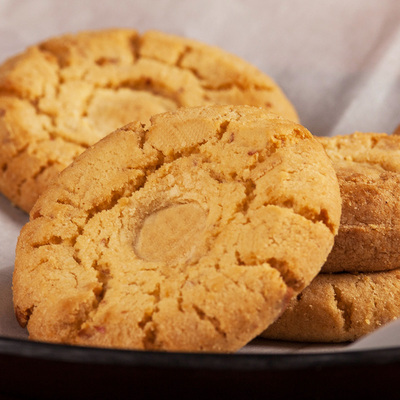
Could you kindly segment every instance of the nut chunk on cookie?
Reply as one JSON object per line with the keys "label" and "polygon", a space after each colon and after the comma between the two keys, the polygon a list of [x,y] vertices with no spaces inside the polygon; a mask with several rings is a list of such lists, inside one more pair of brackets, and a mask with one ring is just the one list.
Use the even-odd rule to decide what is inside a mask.
{"label": "nut chunk on cookie", "polygon": [[66,169],[40,198],[33,208],[30,221],[22,230],[18,244],[13,282],[15,311],[19,322],[28,328],[31,339],[93,346],[156,350],[232,352],[240,348],[265,329],[282,313],[289,301],[317,275],[333,244],[340,217],[340,196],[336,175],[320,143],[302,126],[252,106],[210,106],[195,108],[186,108],[152,117],[150,125],[130,124],[114,132],[84,152]]}
{"label": "nut chunk on cookie", "polygon": [[243,104],[262,107],[297,122],[297,113],[278,85],[269,77],[245,61],[220,49],[192,40],[155,31],[150,31],[140,35],[136,31],[127,29],[112,29],[84,32],[52,38],[29,48],[24,52],[6,61],[0,68],[0,191],[19,207],[29,212],[37,198],[60,171],[70,164],[80,153],[112,131],[132,121],[147,123],[152,115],[174,110],[178,108],[216,104]]}

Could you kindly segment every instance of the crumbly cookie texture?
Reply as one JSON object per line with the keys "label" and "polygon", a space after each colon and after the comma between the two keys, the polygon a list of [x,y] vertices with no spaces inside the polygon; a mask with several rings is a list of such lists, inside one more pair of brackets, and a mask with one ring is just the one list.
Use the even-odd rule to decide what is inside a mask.
{"label": "crumbly cookie texture", "polygon": [[318,273],[332,246],[340,219],[340,192],[335,172],[320,143],[303,126],[253,107],[214,106],[182,109],[153,117],[151,125],[130,124],[114,132],[84,152],[66,169],[40,198],[32,210],[30,222],[23,228],[18,242],[13,283],[15,312],[22,326],[27,326],[31,339],[86,345],[127,348],[187,351],[235,351],[259,334],[281,314],[291,298],[303,289]]}
{"label": "crumbly cookie texture", "polygon": [[0,190],[19,207],[29,212],[37,198],[60,171],[88,147],[112,131],[132,121],[148,122],[151,115],[186,107],[213,104],[244,104],[263,107],[297,122],[296,111],[278,86],[267,76],[246,62],[217,48],[186,39],[153,31],[139,35],[136,31],[117,29],[82,33],[54,38],[29,48],[23,53],[5,62],[0,69]]}
{"label": "crumbly cookie texture", "polygon": [[351,271],[356,272],[367,272],[388,270],[400,267],[400,210],[399,206],[400,186],[400,136],[393,136],[382,133],[368,133],[356,132],[352,134],[328,138],[319,138],[332,161],[338,177],[343,204],[343,208],[339,232],[335,240],[335,244],[322,271],[327,272]]}
{"label": "crumbly cookie texture", "polygon": [[291,303],[283,315],[262,334],[264,338],[294,341],[317,342],[342,342],[353,341],[369,333],[400,316],[400,269],[378,272],[370,272],[355,274],[348,273],[328,274],[319,274],[309,286],[295,299]]}

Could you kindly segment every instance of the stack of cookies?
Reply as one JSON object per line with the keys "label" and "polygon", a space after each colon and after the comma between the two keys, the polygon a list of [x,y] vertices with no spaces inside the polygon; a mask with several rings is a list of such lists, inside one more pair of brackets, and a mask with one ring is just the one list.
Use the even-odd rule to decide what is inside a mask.
{"label": "stack of cookies", "polygon": [[[318,295],[329,284],[337,310],[351,334],[343,340],[355,339],[353,316],[345,298],[358,295],[354,288],[367,287],[374,293],[376,310],[391,304],[391,318],[398,312],[388,293],[398,280],[392,256],[396,253],[395,200],[388,200],[393,222],[387,226],[384,210],[362,199],[366,208],[358,215],[351,207],[355,198],[361,198],[369,178],[389,192],[395,187],[395,160],[385,163],[386,155],[395,145],[385,136],[354,135],[355,140],[371,145],[364,158],[356,145],[346,139],[318,139],[299,123],[296,110],[273,80],[246,62],[219,49],[179,37],[153,32],[142,34],[129,30],[111,30],[70,35],[48,40],[5,62],[0,69],[0,190],[20,208],[30,213],[30,222],[22,229],[17,246],[13,285],[16,318],[34,340],[94,346],[150,350],[235,352],[259,334],[297,340],[317,340],[296,334],[290,324],[326,324],[300,310],[306,298]],[[371,240],[385,240],[388,235],[386,231],[375,237],[364,225],[375,231],[377,225],[394,235],[384,247],[370,247]],[[371,328],[389,319],[374,311],[368,319]],[[381,217],[381,222],[359,220],[366,212]],[[320,340],[332,340],[336,327],[329,334],[319,334]],[[372,249],[384,252],[378,260]],[[345,152],[357,149],[357,157]],[[344,211],[339,232],[343,196]],[[372,162],[369,154],[378,154],[376,160]],[[318,308],[308,301],[306,308]],[[359,243],[357,254],[352,246]]]}
{"label": "stack of cookies", "polygon": [[295,298],[286,311],[278,321],[263,333],[263,337],[286,340],[324,342],[338,342],[353,341],[400,316],[400,212],[399,208],[400,166],[400,136],[383,134],[357,132],[350,135],[319,139],[332,161],[338,177],[343,204],[340,228],[333,248],[321,272],[308,288]]}

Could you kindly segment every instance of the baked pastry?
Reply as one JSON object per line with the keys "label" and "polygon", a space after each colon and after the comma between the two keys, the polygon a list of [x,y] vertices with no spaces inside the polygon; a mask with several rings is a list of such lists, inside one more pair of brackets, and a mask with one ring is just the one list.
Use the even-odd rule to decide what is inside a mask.
{"label": "baked pastry", "polygon": [[151,125],[130,124],[114,132],[81,154],[39,198],[32,210],[30,222],[22,229],[17,245],[13,287],[15,312],[21,325],[27,326],[31,339],[94,346],[183,351],[235,351],[259,334],[281,314],[291,298],[306,287],[317,274],[331,249],[340,219],[340,194],[335,172],[320,143],[301,125],[266,112],[260,108],[245,106],[212,106],[196,108],[185,108],[151,117]]}
{"label": "baked pastry", "polygon": [[340,342],[353,341],[386,323],[400,316],[400,214],[399,210],[400,164],[400,136],[392,136],[382,133],[368,133],[356,132],[352,134],[319,139],[333,163],[339,182],[342,200],[342,211],[340,227],[332,250],[320,273],[315,279],[290,305],[281,317],[262,334],[264,338],[296,341],[329,342]]}
{"label": "baked pastry", "polygon": [[49,182],[79,154],[111,131],[132,121],[148,122],[149,116],[185,106],[197,106],[211,104],[245,104],[264,107],[297,122],[296,111],[277,85],[267,76],[246,62],[217,48],[179,37],[152,31],[139,35],[136,31],[118,29],[80,33],[53,38],[29,48],[23,53],[5,62],[0,68],[0,184],[0,190],[16,205],[28,212],[41,192],[48,186]]}
{"label": "baked pastry", "polygon": [[359,273],[319,274],[307,288],[293,300],[283,315],[261,335],[265,338],[303,342],[342,342],[353,341],[369,333],[400,316],[400,269],[388,271]]}
{"label": "baked pastry", "polygon": [[356,132],[352,134],[327,138],[319,138],[332,161],[337,174],[341,190],[342,202],[343,207],[339,232],[335,239],[335,244],[322,271],[327,272],[338,272],[342,271],[363,272],[384,271],[400,267],[400,136],[394,136],[381,133],[368,133]]}

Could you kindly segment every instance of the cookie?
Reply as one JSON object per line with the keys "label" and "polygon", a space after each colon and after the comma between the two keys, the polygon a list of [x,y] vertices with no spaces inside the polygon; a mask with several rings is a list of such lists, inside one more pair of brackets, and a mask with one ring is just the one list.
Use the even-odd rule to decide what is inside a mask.
{"label": "cookie", "polygon": [[79,156],[39,198],[32,210],[30,222],[22,229],[17,245],[13,287],[15,311],[21,326],[27,326],[31,339],[82,345],[155,350],[230,352],[238,349],[259,334],[281,314],[291,297],[301,291],[318,273],[332,246],[340,218],[340,194],[335,172],[320,143],[302,126],[255,107],[245,106],[212,106],[196,108],[185,108],[152,117],[149,127],[132,123],[112,133]]}
{"label": "cookie", "polygon": [[400,136],[393,136],[382,133],[366,133],[356,132],[352,134],[320,139],[333,163],[339,180],[343,205],[340,228],[335,240],[335,244],[322,271],[327,272],[338,272],[342,271],[357,272],[363,272],[384,271],[400,267]]}
{"label": "cookie", "polygon": [[29,212],[37,198],[60,171],[87,148],[112,131],[132,121],[139,121],[146,123],[151,115],[184,107],[216,104],[261,106],[295,121],[298,119],[295,109],[277,85],[267,76],[246,62],[217,48],[179,37],[151,31],[140,35],[135,31],[119,29],[81,33],[54,38],[29,48],[23,53],[5,62],[0,69],[0,189],[14,204]]}
{"label": "cookie", "polygon": [[400,269],[390,271],[374,272],[368,272],[356,274],[347,273],[329,274],[319,274],[309,286],[295,299],[291,303],[283,315],[261,335],[266,338],[293,341],[316,342],[344,342],[353,341],[369,333],[400,316]]}

